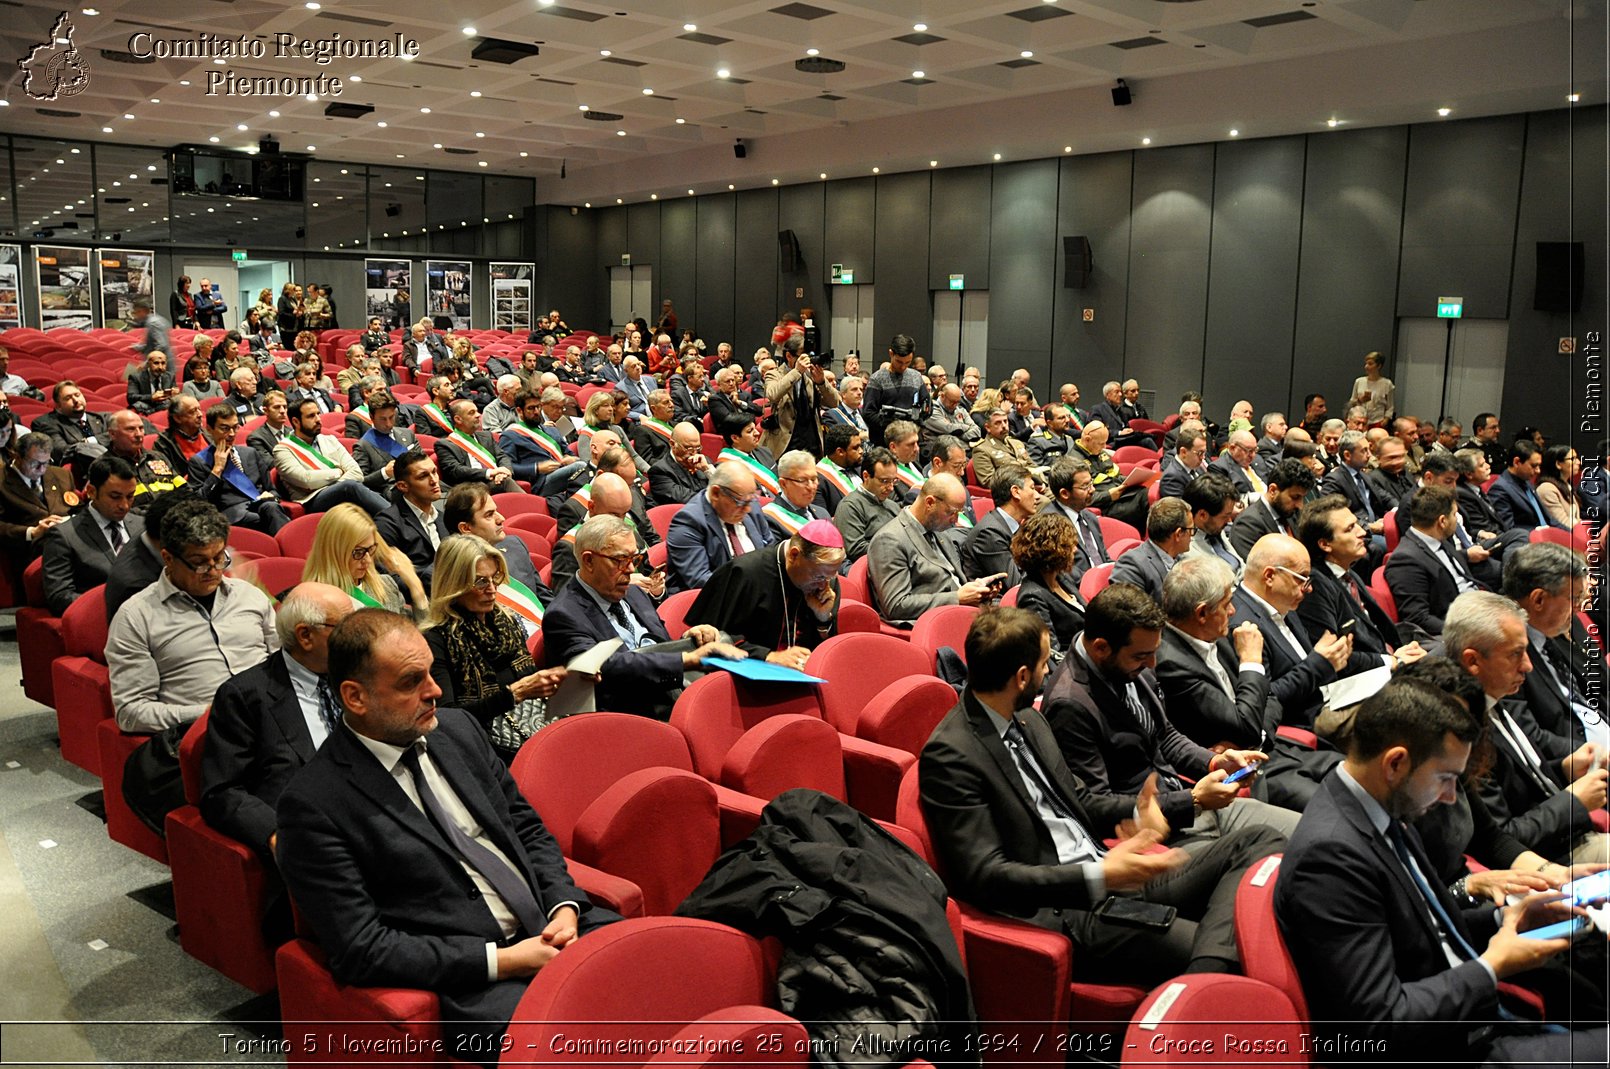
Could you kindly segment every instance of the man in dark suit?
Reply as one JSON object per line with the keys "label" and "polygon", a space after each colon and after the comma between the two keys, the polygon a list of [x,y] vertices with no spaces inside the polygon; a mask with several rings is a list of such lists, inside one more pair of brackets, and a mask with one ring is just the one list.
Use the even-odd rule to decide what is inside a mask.
{"label": "man in dark suit", "polygon": [[815,501],[831,517],[845,498],[859,485],[859,473],[864,450],[864,437],[860,429],[850,424],[835,422],[825,422],[823,430],[823,455],[816,465],[819,481]]}
{"label": "man in dark suit", "polygon": [[669,377],[667,387],[671,397],[673,409],[672,423],[691,421],[700,427],[709,408],[711,390],[704,365],[696,358],[685,358],[682,371]]}
{"label": "man in dark suit", "polygon": [[[478,723],[460,710],[437,709],[429,646],[408,617],[379,609],[354,611],[329,637],[328,679],[343,709],[343,722],[286,788],[278,802],[276,855],[289,890],[340,982],[356,985],[425,988],[441,995],[444,1038],[455,1049],[494,1050],[532,976],[579,936],[618,917],[592,904],[573,883],[559,847],[518,789]],[[465,1036],[493,1045],[460,1046]]]}
{"label": "man in dark suit", "polygon": [[[1047,683],[1040,707],[1071,770],[1095,795],[1137,795],[1150,777],[1156,776],[1157,802],[1171,829],[1170,844],[1199,846],[1237,827],[1266,825],[1285,835],[1296,826],[1295,815],[1252,799],[1237,801],[1240,785],[1225,782],[1229,773],[1269,756],[1260,749],[1231,747],[1217,752],[1190,739],[1171,723],[1153,667],[1166,619],[1156,602],[1136,587],[1120,583],[1109,585],[1086,606],[1084,630]],[[1181,774],[1194,778],[1193,785],[1182,781]]]}
{"label": "man in dark suit", "polygon": [[620,638],[623,644],[604,662],[594,696],[599,709],[637,712],[665,720],[685,682],[685,674],[697,668],[706,656],[745,658],[746,652],[720,639],[716,629],[704,623],[689,628],[682,643],[666,648],[655,648],[671,641],[649,594],[631,581],[639,558],[635,533],[619,517],[606,515],[589,518],[575,534],[574,550],[578,564],[576,576],[555,598],[543,620],[547,665],[560,666],[601,642]]}
{"label": "man in dark suit", "polygon": [[52,388],[52,400],[56,408],[33,419],[30,425],[31,431],[48,436],[52,444],[51,463],[65,466],[70,463],[79,446],[88,441],[104,445],[106,441],[106,420],[101,414],[86,411],[86,403],[82,390],[71,380],[62,380]]}
{"label": "man in dark suit", "polygon": [[1310,553],[1312,587],[1296,610],[1309,634],[1352,634],[1354,647],[1343,675],[1385,666],[1394,668],[1418,660],[1426,654],[1417,641],[1404,642],[1398,626],[1386,615],[1352,567],[1368,555],[1364,531],[1342,495],[1324,495],[1305,508],[1298,523],[1298,537]]}
{"label": "man in dark suit", "polygon": [[1462,595],[1449,610],[1444,636],[1446,654],[1479,680],[1486,695],[1493,763],[1490,773],[1477,782],[1477,792],[1498,826],[1537,853],[1559,863],[1610,862],[1610,837],[1594,830],[1591,812],[1606,805],[1610,773],[1598,766],[1603,752],[1595,742],[1574,745],[1572,738],[1555,734],[1541,727],[1525,705],[1510,699],[1521,690],[1525,675],[1535,670],[1526,653],[1530,646],[1525,615],[1513,601],[1498,594],[1480,591]]}
{"label": "man in dark suit", "polygon": [[562,419],[563,394],[554,386],[540,392],[519,392],[514,400],[520,418],[505,427],[498,437],[498,457],[519,478],[531,483],[533,493],[546,498],[561,493],[575,473],[585,466],[585,461],[567,453],[567,440],[559,426],[545,420],[545,408],[557,406]]}
{"label": "man in dark suit", "polygon": [[1159,488],[1160,496],[1181,498],[1186,487],[1207,469],[1206,461],[1208,442],[1206,431],[1198,425],[1182,428],[1178,433],[1175,452],[1165,458]]}
{"label": "man in dark suit", "polygon": [[1074,565],[1067,581],[1075,587],[1088,568],[1112,561],[1097,516],[1087,511],[1094,497],[1094,484],[1090,466],[1081,456],[1074,455],[1055,462],[1047,474],[1047,482],[1051,497],[1041,511],[1057,510],[1073,523],[1077,539]]}
{"label": "man in dark suit", "polygon": [[17,441],[15,458],[4,469],[4,475],[0,482],[0,538],[21,562],[31,561],[38,552],[40,540],[52,528],[63,521],[80,500],[68,471],[51,463],[52,441],[47,435],[36,431],[21,436]]}
{"label": "man in dark suit", "polygon": [[435,461],[420,450],[412,449],[396,460],[394,470],[395,485],[388,507],[374,516],[378,533],[386,543],[401,550],[413,564],[422,582],[429,587],[436,551],[448,532],[438,504],[442,496],[441,484]]}
{"label": "man in dark suit", "polygon": [[90,466],[84,495],[88,506],[71,519],[52,528],[42,540],[44,590],[47,604],[53,614],[60,617],[80,594],[105,583],[118,556],[145,530],[142,517],[130,514],[137,487],[135,468],[120,457],[108,455],[97,459]]}
{"label": "man in dark suit", "polygon": [[649,505],[684,504],[708,488],[708,477],[711,466],[707,457],[703,454],[699,432],[693,424],[683,422],[674,428],[671,446],[666,455],[650,467],[649,476]]}
{"label": "man in dark suit", "polygon": [[240,418],[231,406],[220,404],[211,407],[206,414],[206,427],[213,444],[190,459],[188,467],[189,480],[198,495],[218,508],[231,525],[241,526],[273,535],[291,521],[278,502],[270,481],[271,466],[251,447],[234,445],[240,426]]}
{"label": "man in dark suit", "polygon": [[771,527],[772,541],[786,540],[806,524],[816,519],[830,519],[830,514],[817,501],[820,476],[816,467],[816,457],[804,449],[792,449],[779,457],[776,469],[782,492],[763,506],[761,512]]}
{"label": "man in dark suit", "polygon": [[128,374],[126,397],[129,407],[142,414],[149,414],[165,406],[177,389],[173,373],[168,370],[168,354],[158,349],[147,354],[146,363]]}
{"label": "man in dark suit", "polygon": [[1348,758],[1318,791],[1286,849],[1274,892],[1275,912],[1308,1001],[1316,1032],[1348,1045],[1338,1049],[1379,1051],[1395,1064],[1512,1065],[1572,1062],[1573,1040],[1579,1057],[1603,1059],[1604,1028],[1575,1033],[1523,1024],[1500,1008],[1497,982],[1541,965],[1570,946],[1570,939],[1527,939],[1517,933],[1555,920],[1545,895],[1500,911],[1486,901],[1464,910],[1442,886],[1415,830],[1406,824],[1436,805],[1454,802],[1454,784],[1465,768],[1478,726],[1459,700],[1419,681],[1399,681],[1364,703],[1358,711]]}
{"label": "man in dark suit", "polygon": [[329,634],[353,610],[353,599],[341,589],[318,583],[304,583],[293,588],[280,602],[275,621],[281,644],[279,652],[222,683],[213,699],[201,755],[202,791],[199,808],[209,826],[251,847],[272,864],[277,826],[275,808],[291,778],[339,727],[340,709],[327,680]]}
{"label": "man in dark suit", "polygon": [[[585,514],[553,543],[551,578],[553,590],[562,590],[574,576],[579,566],[574,546],[577,530],[586,519],[602,515],[614,516],[627,523],[634,533],[635,553],[646,554],[647,546],[642,528],[629,519],[633,499],[630,487],[623,478],[612,472],[601,472],[588,486]],[[663,579],[655,582],[634,569],[640,585],[647,584],[649,594],[656,598],[664,594]]]}
{"label": "man in dark suit", "polygon": [[735,556],[760,548],[776,540],[769,523],[753,506],[756,493],[754,478],[746,465],[735,462],[716,465],[705,492],[687,502],[672,520],[667,535],[669,573],[668,594],[702,587],[712,572]]}
{"label": "man in dark suit", "polygon": [[449,487],[470,481],[486,482],[494,493],[523,493],[511,470],[499,464],[495,444],[491,434],[482,430],[480,412],[471,401],[460,399],[452,402],[448,409],[455,429],[450,437],[439,438],[435,445],[435,455],[444,481]]}
{"label": "man in dark suit", "polygon": [[1315,476],[1300,460],[1290,459],[1277,462],[1267,474],[1265,491],[1246,506],[1225,531],[1225,535],[1236,552],[1244,560],[1254,544],[1266,535],[1273,533],[1292,534],[1298,511],[1307,495],[1315,488]]}
{"label": "man in dark suit", "polygon": [[1121,385],[1116,381],[1109,381],[1103,385],[1103,401],[1091,408],[1086,426],[1090,420],[1101,422],[1108,427],[1110,434],[1109,444],[1114,448],[1130,444],[1142,444],[1141,436],[1128,429],[1128,420],[1123,416],[1121,409],[1124,403]]}
{"label": "man in dark suit", "polygon": [[1371,447],[1365,434],[1349,430],[1341,436],[1338,445],[1339,461],[1318,487],[1323,494],[1338,493],[1345,498],[1371,537],[1372,551],[1377,560],[1384,553],[1384,523],[1382,516],[1391,508],[1393,503],[1380,501],[1364,476],[1372,456]]}
{"label": "man in dark suit", "polygon": [[276,444],[297,429],[289,419],[288,401],[283,391],[275,389],[264,392],[263,401],[265,423],[248,433],[247,444],[266,457],[272,457]]}
{"label": "man in dark suit", "polygon": [[[1025,609],[1001,608],[979,613],[966,638],[968,685],[959,704],[938,724],[919,760],[920,800],[947,884],[958,898],[1066,935],[1073,944],[1072,970],[1076,979],[1151,984],[1186,971],[1233,971],[1238,960],[1233,931],[1233,897],[1242,872],[1285,842],[1282,836],[1263,826],[1234,831],[1188,857],[1182,850],[1151,851],[1172,830],[1159,806],[1156,779],[1148,778],[1138,795],[1094,794],[1071,772],[1046,721],[1030,707],[1044,680],[1052,649],[1045,623]],[[1110,895],[1176,907],[1179,915],[1164,932],[1108,924],[1094,911]],[[1119,845],[1105,850],[1102,839],[1122,834]]]}
{"label": "man in dark suit", "polygon": [[118,554],[107,576],[104,596],[109,619],[135,594],[155,583],[162,574],[165,567],[161,552],[160,533],[162,523],[169,509],[180,503],[198,500],[187,485],[156,496],[144,513],[144,531]]}
{"label": "man in dark suit", "polygon": [[[1604,694],[1588,687],[1573,666],[1569,645],[1576,604],[1581,602],[1588,584],[1587,560],[1568,547],[1546,542],[1529,544],[1514,551],[1505,567],[1503,593],[1527,612],[1528,658],[1533,666],[1522,686],[1519,698],[1539,725],[1552,734],[1570,740],[1574,746],[1590,740],[1605,744]],[[51,538],[46,540],[47,567]]]}
{"label": "man in dark suit", "polygon": [[1267,412],[1259,420],[1262,433],[1256,444],[1257,462],[1261,470],[1266,470],[1281,458],[1284,450],[1285,437],[1289,429],[1284,412]]}
{"label": "man in dark suit", "polygon": [[1190,483],[1185,490],[1183,499],[1190,510],[1196,532],[1181,560],[1204,556],[1212,557],[1225,563],[1238,578],[1245,562],[1226,537],[1227,530],[1241,511],[1240,499],[1231,480],[1216,468]]}
{"label": "man in dark suit", "polygon": [[1442,634],[1446,612],[1456,597],[1465,592],[1483,589],[1470,571],[1466,558],[1451,545],[1457,514],[1454,493],[1440,485],[1420,488],[1411,499],[1409,509],[1410,527],[1403,534],[1385,569],[1386,582],[1393,595],[1400,622],[1418,627],[1433,636]]}
{"label": "man in dark suit", "polygon": [[1265,484],[1255,465],[1257,455],[1255,438],[1249,430],[1238,430],[1229,435],[1224,449],[1211,464],[1228,477],[1244,501],[1254,495],[1261,495]]}
{"label": "man in dark suit", "polygon": [[1283,724],[1311,731],[1325,700],[1319,687],[1334,681],[1349,661],[1353,639],[1326,632],[1312,639],[1295,611],[1311,587],[1311,564],[1308,552],[1294,537],[1276,534],[1263,537],[1249,552],[1242,580],[1232,599],[1237,615],[1259,627],[1264,636],[1265,663],[1270,675],[1271,691],[1284,710]]}
{"label": "man in dark suit", "polygon": [[288,394],[288,401],[293,412],[301,400],[311,400],[316,404],[321,415],[337,412],[339,408],[329,391],[317,386],[319,366],[310,362],[301,365],[296,369],[295,386]]}
{"label": "man in dark suit", "polygon": [[996,507],[980,518],[962,542],[960,554],[964,575],[973,580],[1005,574],[1003,589],[1017,585],[1021,578],[1011,552],[1011,541],[1018,527],[1038,510],[1041,503],[1033,477],[1027,468],[1015,465],[997,467],[991,483],[991,495]]}
{"label": "man in dark suit", "polygon": [[1488,497],[1501,522],[1508,528],[1518,527],[1527,529],[1546,526],[1561,528],[1560,524],[1551,519],[1538,498],[1535,485],[1542,463],[1541,451],[1530,441],[1519,439],[1510,446],[1508,454],[1508,466],[1488,492]]}
{"label": "man in dark suit", "polygon": [[1167,575],[1179,557],[1189,548],[1196,530],[1191,509],[1180,498],[1162,498],[1151,507],[1147,517],[1147,540],[1119,557],[1110,576],[1110,582],[1129,584],[1138,587],[1154,600],[1160,599]]}
{"label": "man in dark suit", "polygon": [[675,415],[669,392],[662,389],[649,390],[646,402],[646,410],[631,429],[631,437],[635,451],[651,465],[668,453],[675,419]]}
{"label": "man in dark suit", "polygon": [[394,481],[394,461],[409,450],[419,448],[418,438],[413,431],[399,424],[399,404],[388,392],[376,397],[369,407],[371,423],[355,441],[351,453],[364,475],[364,484],[381,493]]}
{"label": "man in dark suit", "polygon": [[1394,508],[1399,510],[1399,518],[1406,511],[1403,507],[1418,485],[1416,478],[1407,471],[1408,452],[1402,441],[1394,436],[1382,440],[1377,450],[1376,467],[1365,473],[1364,479],[1382,516]]}

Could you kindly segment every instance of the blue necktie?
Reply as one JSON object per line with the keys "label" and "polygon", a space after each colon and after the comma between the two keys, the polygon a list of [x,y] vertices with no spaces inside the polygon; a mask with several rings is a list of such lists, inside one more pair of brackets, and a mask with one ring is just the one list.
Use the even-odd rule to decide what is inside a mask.
{"label": "blue necktie", "polygon": [[1421,896],[1430,907],[1432,914],[1444,937],[1455,952],[1463,961],[1470,961],[1479,956],[1466,941],[1443,906],[1439,897],[1426,881],[1422,872],[1412,858],[1404,829],[1400,823],[1393,821],[1388,828],[1388,837],[1399,859],[1410,876]]}
{"label": "blue necktie", "polygon": [[1533,510],[1539,527],[1548,526],[1548,521],[1542,509],[1534,488],[1529,484],[1523,484],[1529,502]]}
{"label": "blue necktie", "polygon": [[1373,523],[1376,518],[1372,503],[1370,492],[1361,473],[1356,470],[1350,468],[1363,505],[1368,521]]}

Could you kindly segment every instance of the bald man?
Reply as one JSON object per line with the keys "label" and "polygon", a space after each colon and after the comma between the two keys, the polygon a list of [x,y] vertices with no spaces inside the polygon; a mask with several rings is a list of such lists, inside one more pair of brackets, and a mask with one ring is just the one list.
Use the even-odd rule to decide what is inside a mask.
{"label": "bald man", "polygon": [[965,486],[952,474],[930,476],[919,488],[915,500],[874,534],[868,546],[869,576],[881,617],[898,626],[910,626],[923,611],[939,605],[980,605],[998,597],[1004,588],[1004,573],[968,580],[956,550],[937,535],[953,525],[967,498]]}
{"label": "bald man", "polygon": [[[606,471],[597,475],[592,482],[586,516],[581,520],[607,514],[626,521],[634,505],[631,486],[618,474]],[[568,530],[553,545],[551,586],[556,595],[574,576],[579,565],[574,550],[576,535],[581,526],[580,522]],[[646,553],[648,547],[634,521],[627,524],[633,531],[638,553]],[[656,597],[663,593],[664,577],[662,572],[657,581],[648,585],[649,593]],[[647,580],[646,576],[634,573],[634,581]]]}
{"label": "bald man", "polygon": [[649,503],[654,506],[669,504],[685,504],[707,487],[710,462],[703,452],[701,435],[697,425],[689,422],[677,423],[672,432],[670,448],[649,469]]}

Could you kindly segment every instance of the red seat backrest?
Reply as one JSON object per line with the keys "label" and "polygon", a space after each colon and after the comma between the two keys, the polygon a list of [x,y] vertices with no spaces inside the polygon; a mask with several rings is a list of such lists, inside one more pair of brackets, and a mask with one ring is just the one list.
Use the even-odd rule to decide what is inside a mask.
{"label": "red seat backrest", "polygon": [[80,594],[67,609],[62,618],[61,632],[65,653],[70,656],[87,657],[100,663],[105,664],[105,649],[108,639],[108,621],[104,584]]}
{"label": "red seat backrest", "polygon": [[1235,898],[1235,920],[1236,938],[1244,973],[1287,993],[1299,1018],[1306,1022],[1309,1013],[1299,977],[1278,925],[1274,908],[1274,892],[1282,855],[1270,855],[1245,872]]}
{"label": "red seat backrest", "polygon": [[193,805],[198,804],[203,789],[201,764],[204,739],[210,717],[210,706],[187,729],[181,742],[178,755],[186,802]]}
{"label": "red seat backrest", "polygon": [[1079,584],[1079,593],[1087,603],[1103,590],[1108,585],[1114,565],[1110,562],[1089,567],[1081,578]]}
{"label": "red seat backrest", "polygon": [[[1191,973],[1154,988],[1129,1025],[1124,1042],[1124,1066],[1145,1066],[1268,1065],[1277,1059],[1284,1064],[1307,1065],[1304,1041],[1305,1025],[1298,1020],[1288,993],[1268,983],[1242,976]],[[1228,1049],[1225,1044],[1227,1030],[1233,1032],[1238,1049]]]}
{"label": "red seat backrest", "polygon": [[861,711],[856,733],[858,737],[918,755],[939,722],[957,704],[958,696],[951,685],[935,677],[908,677],[890,684],[877,694]]}
{"label": "red seat backrest", "polygon": [[928,651],[932,655],[936,655],[941,647],[951,647],[965,661],[965,640],[967,632],[979,610],[977,606],[946,605],[933,607],[922,613],[913,626],[909,644]]}
{"label": "red seat backrest", "polygon": [[685,737],[694,771],[714,781],[719,780],[727,754],[752,727],[775,715],[793,713],[823,719],[822,710],[815,688],[786,684],[742,684],[728,672],[712,672],[695,681],[676,700],[669,723]]}
{"label": "red seat backrest", "polygon": [[818,688],[825,719],[843,734],[854,734],[861,710],[887,684],[907,676],[932,676],[932,655],[908,642],[891,636],[854,633],[833,636],[816,648],[808,659],[805,672],[826,679]]}

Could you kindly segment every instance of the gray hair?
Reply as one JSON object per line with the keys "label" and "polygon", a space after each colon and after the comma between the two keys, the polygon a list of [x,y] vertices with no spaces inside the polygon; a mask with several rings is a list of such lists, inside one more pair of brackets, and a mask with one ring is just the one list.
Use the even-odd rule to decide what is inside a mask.
{"label": "gray hair", "polygon": [[240,367],[231,372],[229,378],[232,384],[239,384],[248,381],[256,382],[257,376],[252,369],[245,367]]}
{"label": "gray hair", "polygon": [[1264,414],[1260,420],[1260,428],[1267,432],[1270,426],[1277,421],[1285,422],[1285,417],[1284,413],[1276,411],[1272,411]]}
{"label": "gray hair", "polygon": [[1342,454],[1351,454],[1362,446],[1368,446],[1368,438],[1366,433],[1358,431],[1347,431],[1340,438],[1338,444],[1338,451]]}
{"label": "gray hair", "polygon": [[1162,587],[1161,606],[1171,621],[1192,617],[1198,607],[1221,601],[1235,585],[1234,571],[1224,561],[1214,556],[1193,554],[1182,557],[1170,570]]}
{"label": "gray hair", "polygon": [[275,615],[275,626],[282,648],[294,650],[296,643],[295,629],[303,624],[317,629],[328,622],[328,616],[323,605],[315,598],[293,590],[281,600]]}
{"label": "gray hair", "polygon": [[672,399],[668,390],[662,389],[657,389],[649,392],[646,399],[648,404],[652,406],[664,403],[670,403]]}
{"label": "gray hair", "polygon": [[378,375],[364,375],[357,384],[361,394],[366,394],[372,390],[386,385],[384,378]]}
{"label": "gray hair", "polygon": [[1502,594],[1518,602],[1535,590],[1541,590],[1552,597],[1566,591],[1573,580],[1585,578],[1588,573],[1585,559],[1572,549],[1554,542],[1527,543],[1510,551],[1505,557],[1502,581]]}
{"label": "gray hair", "polygon": [[557,387],[547,387],[542,390],[539,399],[541,403],[545,404],[557,401],[562,403],[565,398],[564,391]]}
{"label": "gray hair", "polygon": [[1346,425],[1344,419],[1333,418],[1329,418],[1322,423],[1320,429],[1321,433],[1329,433],[1335,431],[1341,431],[1345,433]]}
{"label": "gray hair", "polygon": [[792,476],[795,472],[805,470],[814,470],[816,461],[814,456],[808,451],[801,449],[796,449],[784,453],[778,460],[776,464],[776,472],[781,477]]}
{"label": "gray hair", "polygon": [[517,389],[522,385],[521,381],[518,376],[511,374],[506,374],[498,378],[495,384],[498,391],[512,388]]}
{"label": "gray hair", "polygon": [[1484,654],[1489,653],[1503,637],[1503,623],[1516,619],[1523,622],[1528,618],[1525,609],[1503,595],[1486,591],[1468,591],[1455,598],[1444,618],[1443,638],[1445,653],[1456,661],[1465,650],[1474,650]]}
{"label": "gray hair", "polygon": [[732,490],[746,472],[742,464],[728,462],[712,465],[708,478],[711,487]]}
{"label": "gray hair", "polygon": [[631,535],[632,531],[621,518],[608,514],[602,514],[591,517],[582,523],[576,534],[574,546],[575,556],[579,559],[582,552],[598,552],[621,535]]}

